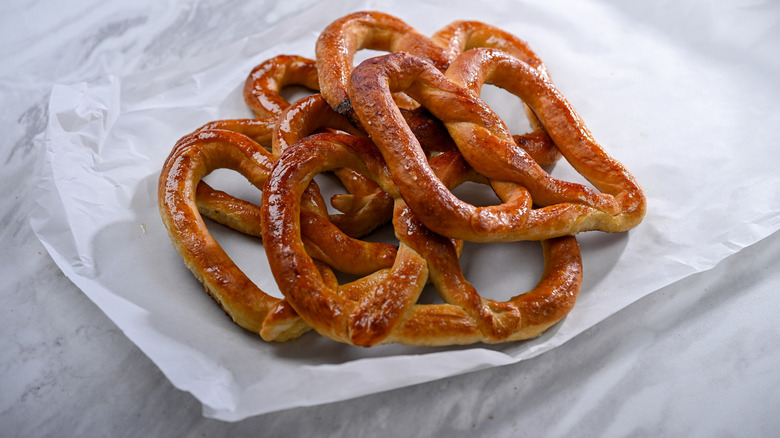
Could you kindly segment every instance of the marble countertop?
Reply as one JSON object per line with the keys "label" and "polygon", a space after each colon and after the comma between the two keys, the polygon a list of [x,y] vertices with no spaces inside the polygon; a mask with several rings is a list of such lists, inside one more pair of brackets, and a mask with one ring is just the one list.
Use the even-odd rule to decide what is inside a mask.
{"label": "marble countertop", "polygon": [[83,0],[67,2],[9,0],[0,21],[0,91],[2,98],[1,184],[3,188],[0,272],[3,280],[0,341],[0,436],[374,436],[769,436],[779,430],[780,328],[776,321],[780,303],[780,233],[773,234],[723,260],[719,265],[670,285],[634,303],[561,346],[539,356],[514,364],[334,403],[283,410],[232,423],[205,418],[195,397],[174,387],[150,359],[61,272],[31,229],[29,217],[36,204],[31,170],[40,164],[42,152],[33,140],[46,128],[51,85],[97,80],[108,75],[123,76],[217,49],[254,33],[264,23],[280,20],[314,1],[260,2],[213,0],[110,2]]}

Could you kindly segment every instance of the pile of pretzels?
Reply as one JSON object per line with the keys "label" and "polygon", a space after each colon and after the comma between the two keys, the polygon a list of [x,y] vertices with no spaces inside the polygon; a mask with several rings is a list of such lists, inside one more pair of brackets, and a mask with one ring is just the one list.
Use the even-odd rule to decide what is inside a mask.
{"label": "pile of pretzels", "polygon": [[[318,36],[315,60],[281,54],[255,67],[245,82],[244,97],[256,118],[212,121],[180,139],[166,160],[159,181],[159,208],[175,249],[213,298],[236,323],[270,341],[289,341],[312,329],[336,341],[364,347],[388,343],[433,346],[514,341],[537,336],[570,313],[582,283],[582,261],[575,234],[586,231],[622,232],[637,226],[645,215],[646,199],[636,179],[595,140],[580,117],[553,84],[544,64],[524,41],[494,26],[474,21],[456,21],[427,38],[397,17],[378,12],[356,12],[334,21]],[[524,240],[540,241],[546,266],[537,286],[502,302],[482,297],[466,279],[459,263],[464,241],[505,242]],[[261,240],[283,299],[260,290],[235,264],[208,231],[203,216]],[[479,97],[483,83],[500,87],[522,100],[532,131],[521,135],[512,134],[503,120]],[[212,188],[201,179],[220,167],[237,171],[263,193],[256,204]],[[466,182],[489,185],[501,202],[476,207],[453,195],[452,189]],[[590,185],[558,180],[544,170],[563,157]],[[330,210],[313,177],[331,171],[345,189],[330,198]],[[398,245],[360,239],[391,222]],[[282,95],[282,88],[293,85],[305,87],[315,92],[290,104]],[[418,299],[425,285],[432,283],[443,302],[422,305]],[[354,65],[354,54],[362,48],[389,52]],[[340,285],[337,273],[351,274],[357,279]]]}

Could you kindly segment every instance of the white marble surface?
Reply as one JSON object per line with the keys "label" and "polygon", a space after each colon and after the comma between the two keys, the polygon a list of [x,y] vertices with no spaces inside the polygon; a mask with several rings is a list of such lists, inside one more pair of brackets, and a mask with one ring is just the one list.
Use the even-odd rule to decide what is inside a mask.
{"label": "white marble surface", "polygon": [[[46,127],[48,95],[52,84],[95,80],[110,74],[121,76],[220,48],[290,14],[308,2],[162,1],[112,2],[81,0],[68,2],[4,0],[0,28],[0,92],[2,97],[0,183],[3,188],[0,273],[3,282],[0,334],[0,436],[357,436],[676,436],[768,436],[780,430],[778,385],[780,381],[780,336],[776,315],[780,309],[779,232],[733,255],[713,269],[688,278],[648,296],[558,348],[521,363],[327,405],[286,410],[230,424],[203,418],[197,399],[174,388],[150,360],[60,272],[33,233],[27,220],[33,208],[31,169],[38,165],[41,151],[32,140]],[[777,27],[765,37],[778,39]]]}

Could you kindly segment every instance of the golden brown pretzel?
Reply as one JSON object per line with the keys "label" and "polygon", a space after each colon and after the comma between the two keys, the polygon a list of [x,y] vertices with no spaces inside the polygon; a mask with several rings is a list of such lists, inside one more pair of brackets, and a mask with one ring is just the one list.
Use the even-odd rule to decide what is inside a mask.
{"label": "golden brown pretzel", "polygon": [[[496,27],[474,21],[457,21],[440,30],[431,38],[426,37],[400,19],[384,13],[372,11],[352,13],[331,23],[320,35],[317,42],[317,70],[322,94],[334,110],[359,126],[348,98],[348,79],[353,68],[355,52],[362,49],[410,53],[432,63],[443,72],[452,60],[462,51],[476,47],[495,47],[530,63],[546,74],[546,69],[542,62],[524,41]],[[408,125],[426,151],[435,152],[451,150],[454,146],[441,123],[425,111],[413,110],[418,104],[409,102],[403,93],[394,93],[394,100],[401,105],[402,113]],[[542,166],[553,164],[561,156],[532,113],[528,110],[528,117],[535,132],[515,136],[516,143],[522,147]]]}
{"label": "golden brown pretzel", "polygon": [[[565,234],[594,229],[619,232],[638,224],[645,212],[645,198],[632,176],[596,143],[576,113],[551,84],[545,66],[523,41],[493,26],[471,21],[454,22],[427,39],[395,17],[379,13],[356,13],[336,21],[318,38],[317,62],[294,56],[277,56],[255,68],[245,84],[244,97],[259,119],[215,121],[179,141],[169,157],[159,181],[160,212],[176,249],[207,290],[238,323],[269,340],[289,340],[312,328],[338,341],[364,346],[395,342],[412,345],[441,345],[502,342],[534,337],[566,315],[574,305],[583,274],[576,238]],[[501,302],[481,297],[465,278],[459,264],[460,238],[487,241],[539,239],[544,249],[545,269],[541,280],[532,291]],[[201,214],[250,235],[262,237],[273,274],[285,298],[280,300],[262,292],[238,269],[205,229]],[[501,87],[523,99],[534,132],[512,137],[504,124],[478,97],[484,82]],[[264,191],[261,207],[209,187],[200,178],[218,166],[236,169]],[[502,204],[477,208],[456,199],[450,191],[465,180],[491,185]],[[598,189],[556,180],[540,168],[560,157],[556,144],[570,163]],[[323,171],[336,171],[349,193],[332,197],[331,204],[344,214],[330,215],[313,177]],[[392,221],[400,247],[356,241],[346,235],[362,235],[387,218],[392,204]],[[339,97],[329,104],[317,93],[290,104],[279,92],[291,83]],[[347,89],[355,51],[363,48],[399,53],[366,62],[354,71]],[[420,305],[416,300],[427,281],[433,283],[446,305]],[[365,276],[341,286],[333,270]],[[385,206],[384,213],[375,207],[381,199]]]}
{"label": "golden brown pretzel", "polygon": [[[424,37],[398,18],[375,12],[362,12],[347,16],[331,24],[322,35],[319,55],[327,75],[333,77],[322,81],[329,85],[325,92],[335,96],[346,96],[347,78],[352,69],[353,56],[361,47],[392,51],[405,50],[420,54],[434,60],[439,68],[445,68],[451,59],[464,50],[475,47],[496,47],[544,69],[543,64],[524,41],[490,25],[472,21],[460,21],[452,23],[435,34],[432,41],[426,41]],[[201,129],[226,129],[246,134],[265,146],[268,137],[261,137],[267,130],[267,126],[291,104],[280,94],[283,88],[290,85],[298,85],[317,91],[320,86],[317,62],[297,55],[278,55],[256,66],[245,81],[244,100],[259,119],[241,119],[212,122]],[[454,146],[441,123],[423,112],[403,111],[404,117],[424,148],[433,152],[451,150]],[[541,165],[553,164],[559,157],[558,152],[530,113],[528,114],[535,132],[514,137],[516,141]],[[347,205],[363,205],[367,202],[359,196],[342,196],[335,206],[345,213]],[[334,116],[319,127],[328,126],[356,134]],[[331,50],[335,46],[351,47],[347,53]],[[356,189],[349,186],[346,175],[340,175],[351,194]],[[344,224],[353,235],[360,231]],[[281,146],[276,135],[274,143],[277,149]],[[287,131],[301,132],[291,127]],[[371,228],[363,223],[362,229]],[[384,34],[380,39],[376,34]]]}
{"label": "golden brown pretzel", "polygon": [[[510,56],[506,52],[485,48],[470,51],[455,59],[446,73],[447,77],[457,83],[469,87],[482,83],[489,83],[505,89],[521,98],[536,114],[550,137],[570,164],[593,185],[617,205],[619,213],[607,219],[604,224],[595,229],[612,232],[626,231],[640,223],[646,213],[646,199],[642,190],[635,178],[621,163],[609,155],[594,138],[582,119],[563,96],[549,81],[547,77],[530,68],[528,64]],[[478,133],[474,138],[482,138]]]}
{"label": "golden brown pretzel", "polygon": [[[621,164],[609,156],[593,138],[577,114],[543,74],[515,58],[493,49],[475,49],[462,54],[447,71],[463,71],[460,82],[449,79],[428,63],[407,54],[397,53],[366,60],[351,75],[349,94],[355,111],[385,157],[400,191],[411,208],[429,228],[447,236],[477,241],[535,240],[571,234],[593,229],[615,232],[630,229],[641,221],[645,210],[645,198],[634,178]],[[391,92],[405,91],[444,122],[465,158],[477,171],[494,179],[515,182],[527,188],[540,208],[511,210],[502,205],[477,208],[458,199],[437,180],[414,137],[405,126],[402,116],[392,102]],[[490,75],[474,82],[493,82],[517,95],[532,108],[555,143],[573,167],[603,193],[598,192],[582,185],[558,180],[549,175],[515,143],[502,120],[462,84],[472,80],[481,68]]]}
{"label": "golden brown pretzel", "polygon": [[[535,336],[567,314],[576,299],[581,279],[581,263],[576,242],[572,236],[545,242],[547,268],[538,286],[528,294],[519,295],[505,304],[480,299],[473,289],[457,283],[465,282],[460,274],[450,272],[458,258],[452,240],[433,234],[420,224],[396,192],[381,156],[370,142],[360,137],[326,133],[310,136],[287,149],[266,182],[262,207],[263,238],[270,265],[280,289],[296,312],[320,333],[338,341],[363,346],[394,342],[416,345],[466,344],[480,341],[499,342]],[[299,205],[303,190],[316,173],[340,167],[359,169],[397,197],[393,224],[401,244],[393,267],[374,281],[372,290],[361,295],[358,301],[340,294],[323,280],[299,236]],[[425,283],[429,265],[435,274],[433,279],[438,286],[454,289],[442,297],[458,304],[420,305],[415,303]],[[457,183],[467,177],[449,168],[453,175],[441,174],[445,181]]]}
{"label": "golden brown pretzel", "polygon": [[[237,324],[252,331],[273,333],[273,337],[265,339],[284,340],[296,337],[309,328],[292,312],[284,312],[284,302],[260,290],[233,262],[209,232],[199,213],[201,211],[221,222],[252,235],[262,226],[256,207],[249,203],[206,188],[199,180],[216,168],[228,168],[239,172],[258,188],[262,188],[273,164],[270,153],[247,137],[229,130],[197,131],[180,140],[167,159],[160,176],[158,197],[160,212],[173,244],[187,266],[204,285],[207,291],[233,319]],[[397,250],[393,245],[357,241],[344,235],[324,217],[322,204],[314,185],[305,188],[306,195],[301,198],[301,238],[307,242],[307,249],[315,256],[340,270],[358,275],[364,275],[391,266]],[[317,262],[317,269],[327,276],[329,268]],[[199,199],[196,206],[196,186]],[[270,314],[274,318],[264,322]]]}

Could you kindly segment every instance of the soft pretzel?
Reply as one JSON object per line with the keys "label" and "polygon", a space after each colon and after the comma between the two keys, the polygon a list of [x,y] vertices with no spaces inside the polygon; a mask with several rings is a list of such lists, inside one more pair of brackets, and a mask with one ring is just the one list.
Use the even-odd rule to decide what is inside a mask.
{"label": "soft pretzel", "polygon": [[[318,332],[338,341],[363,346],[389,342],[400,342],[412,345],[434,345],[508,341],[534,336],[564,316],[574,303],[581,280],[581,263],[576,242],[571,236],[546,243],[547,268],[539,285],[529,294],[520,295],[503,304],[481,299],[459,275],[450,271],[457,262],[457,255],[451,240],[430,232],[417,221],[396,191],[381,156],[371,142],[360,137],[335,134],[317,134],[299,141],[283,153],[264,187],[265,200],[262,205],[263,241],[272,271],[280,289],[296,312]],[[400,244],[394,265],[373,288],[356,301],[339,294],[321,278],[300,237],[299,203],[304,188],[316,173],[340,167],[354,168],[371,177],[396,198],[393,224]],[[416,301],[427,279],[428,268],[433,270],[435,285],[453,290],[441,295],[450,303],[442,305],[417,305]],[[451,168],[441,174],[442,179],[453,184],[467,178]],[[420,324],[435,315],[441,318],[424,328]]]}
{"label": "soft pretzel", "polygon": [[[544,65],[524,41],[496,27],[473,21],[457,21],[440,30],[429,40],[396,17],[376,12],[361,12],[349,15],[331,24],[322,34],[318,43],[318,59],[326,78],[320,81],[316,61],[295,55],[279,55],[265,61],[254,68],[246,79],[243,93],[246,104],[257,114],[257,119],[231,120],[213,122],[202,129],[227,129],[246,134],[262,144],[267,144],[267,138],[259,136],[267,131],[267,125],[275,121],[291,105],[281,94],[282,89],[291,85],[298,85],[317,92],[321,82],[327,85],[323,93],[330,98],[332,108],[352,108],[342,100],[347,96],[347,79],[351,71],[355,52],[362,48],[392,51],[410,51],[432,61],[443,70],[458,53],[474,47],[496,47],[522,59],[546,72]],[[451,150],[454,146],[441,123],[424,112],[403,111],[406,121],[424,148],[431,152]],[[535,132],[514,137],[516,142],[530,153],[540,165],[553,164],[558,158],[557,151],[531,114],[528,114]],[[320,125],[356,133],[335,117]],[[278,143],[279,134],[274,141],[276,154],[283,143]],[[347,52],[334,51],[332,47],[350,47]],[[291,127],[286,131],[301,132]],[[295,122],[295,116],[286,118]],[[393,97],[399,103],[398,94]],[[278,123],[280,128],[288,125]]]}
{"label": "soft pretzel", "polygon": [[[530,62],[543,71],[545,66],[524,41],[495,27],[475,21],[457,21],[437,32],[430,40],[396,17],[376,12],[362,12],[349,15],[331,24],[320,36],[318,59],[325,76],[321,81],[316,61],[295,55],[278,55],[263,62],[254,68],[246,79],[243,93],[246,104],[256,113],[258,119],[219,121],[203,127],[207,129],[227,129],[246,134],[265,145],[267,141],[254,132],[263,130],[264,126],[260,126],[280,116],[291,105],[281,94],[282,89],[291,85],[298,85],[319,92],[321,82],[326,85],[322,95],[331,97],[330,102],[346,97],[347,79],[351,71],[355,52],[363,48],[392,51],[410,51],[434,62],[439,69],[444,69],[457,54],[473,47],[496,47]],[[443,125],[424,111],[407,111],[408,107],[416,106],[407,102],[402,112],[407,122],[425,150],[431,152],[451,150],[454,146]],[[528,114],[535,132],[515,136],[517,142],[523,147],[542,165],[552,164],[558,157],[556,149],[534,120],[533,115]],[[303,132],[297,113],[285,118],[292,126],[282,122],[275,125],[283,131],[274,137],[274,154],[291,140],[280,141],[288,132]],[[329,114],[318,111],[307,111],[306,114],[324,114],[328,121],[321,121],[318,127],[329,127],[356,134],[356,128],[347,127],[343,121]],[[332,50],[333,47],[351,47],[346,53]],[[352,108],[340,101],[330,107]],[[397,103],[403,104],[404,100],[397,93],[393,96]],[[307,132],[315,131],[310,127]]]}
{"label": "soft pretzel", "polygon": [[[309,328],[288,311],[285,318],[280,318],[281,300],[263,292],[236,266],[209,232],[199,213],[201,211],[218,221],[252,235],[258,235],[257,230],[263,225],[254,204],[239,200],[199,184],[204,176],[218,168],[229,168],[241,173],[256,187],[262,188],[273,164],[270,153],[247,137],[229,130],[197,131],[180,140],[166,161],[160,176],[158,200],[160,212],[173,244],[187,266],[204,285],[207,291],[233,319],[239,325],[255,332],[274,332],[277,340],[291,339]],[[394,245],[357,241],[344,235],[324,217],[324,207],[314,185],[305,188],[305,194],[302,198],[300,238],[307,242],[307,250],[319,259],[344,272],[363,275],[391,266],[396,254]],[[327,271],[331,269],[318,261],[317,270]],[[264,323],[265,318],[273,313],[274,319]]]}
{"label": "soft pretzel", "polygon": [[[557,180],[544,171],[526,152],[517,146],[502,120],[459,81],[449,79],[428,63],[408,54],[396,53],[366,60],[351,75],[349,95],[358,117],[387,160],[399,190],[411,208],[430,229],[451,237],[476,241],[535,240],[571,234],[587,230],[624,231],[640,223],[645,211],[644,195],[633,177],[620,163],[609,156],[594,139],[580,118],[544,75],[515,58],[495,49],[475,49],[464,53],[448,71],[465,73],[451,74],[467,82],[484,69],[490,76],[476,82],[492,82],[520,96],[534,111],[550,136],[569,162],[603,194],[579,184]],[[512,210],[503,205],[475,207],[458,199],[439,182],[428,165],[417,141],[407,129],[389,94],[403,90],[443,121],[465,158],[477,171],[494,179],[515,182],[527,188],[540,208]]]}
{"label": "soft pretzel", "polygon": [[[503,51],[485,48],[472,50],[455,59],[446,73],[447,77],[457,83],[472,88],[481,83],[489,83],[505,89],[523,100],[539,118],[545,130],[569,163],[584,177],[617,205],[619,212],[594,229],[612,232],[624,231],[634,227],[643,219],[646,209],[646,199],[640,186],[632,174],[618,161],[609,155],[595,139],[579,115],[546,76],[534,70],[527,64]],[[459,126],[452,129],[461,133]],[[473,139],[482,138],[478,133]]]}
{"label": "soft pretzel", "polygon": [[[213,121],[181,139],[166,160],[158,185],[159,210],[175,248],[212,297],[240,325],[274,342],[292,339],[311,329],[340,342],[361,346],[395,343],[410,345],[443,345],[504,342],[535,337],[565,316],[574,306],[582,279],[582,263],[575,233],[589,230],[624,231],[641,222],[647,204],[633,176],[595,141],[584,123],[553,85],[543,62],[524,41],[500,29],[475,21],[456,21],[427,38],[396,17],[377,12],[358,12],[334,21],[317,39],[317,61],[283,54],[255,66],[244,84],[244,100],[258,118]],[[546,260],[541,279],[533,289],[502,302],[481,296],[467,280],[458,262],[463,239],[475,241],[539,240]],[[271,270],[284,299],[270,296],[253,284],[209,234],[201,215],[262,240]],[[512,136],[503,121],[479,98],[483,83],[502,87],[522,100],[533,132]],[[201,179],[214,169],[224,167],[238,171],[263,192],[259,206],[212,188]],[[477,208],[456,198],[450,190],[467,181],[490,185],[501,203]],[[342,213],[331,215],[313,177],[322,172],[335,172],[348,192],[331,197],[331,205]],[[562,156],[596,188],[555,179],[542,168]],[[356,240],[391,219],[399,246]],[[280,94],[288,85],[300,85],[316,93],[291,103]],[[427,283],[432,283],[445,304],[419,304],[418,298]],[[353,67],[355,52],[362,48],[391,52]],[[341,285],[335,271],[360,276],[357,280]]]}

